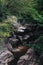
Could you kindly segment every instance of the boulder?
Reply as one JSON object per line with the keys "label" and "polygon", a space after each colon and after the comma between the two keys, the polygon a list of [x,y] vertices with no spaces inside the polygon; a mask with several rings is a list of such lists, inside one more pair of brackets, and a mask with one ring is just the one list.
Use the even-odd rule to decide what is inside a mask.
{"label": "boulder", "polygon": [[8,65],[8,62],[11,62],[14,58],[13,54],[9,51],[7,50],[3,51],[1,51],[0,54],[0,65]]}
{"label": "boulder", "polygon": [[26,54],[20,57],[17,63],[17,65],[38,65],[39,64],[37,59],[35,55],[34,54],[34,50],[31,48],[27,50]]}

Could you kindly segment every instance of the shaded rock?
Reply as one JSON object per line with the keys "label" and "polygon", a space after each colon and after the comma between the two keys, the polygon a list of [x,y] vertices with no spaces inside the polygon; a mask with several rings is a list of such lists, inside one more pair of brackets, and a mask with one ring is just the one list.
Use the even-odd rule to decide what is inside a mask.
{"label": "shaded rock", "polygon": [[14,38],[10,38],[9,41],[10,45],[11,43],[12,48],[14,48],[20,45],[20,41],[19,40]]}
{"label": "shaded rock", "polygon": [[40,56],[40,61],[39,65],[43,65],[43,51]]}
{"label": "shaded rock", "polygon": [[25,55],[21,56],[17,63],[17,65],[38,65],[38,61],[35,55],[34,56],[34,51],[31,47],[30,50],[29,48]]}
{"label": "shaded rock", "polygon": [[15,48],[12,50],[14,57],[18,58],[16,57],[20,57],[20,56],[25,54],[28,48],[29,47],[24,46],[20,46],[17,48]]}

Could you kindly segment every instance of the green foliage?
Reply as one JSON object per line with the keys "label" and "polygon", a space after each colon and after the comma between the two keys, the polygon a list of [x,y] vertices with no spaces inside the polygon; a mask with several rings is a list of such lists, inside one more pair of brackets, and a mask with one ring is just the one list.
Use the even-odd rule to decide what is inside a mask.
{"label": "green foliage", "polygon": [[[11,22],[10,22],[11,20],[8,20],[6,19],[7,18],[7,16],[12,16],[12,15],[16,16],[17,18],[27,18],[32,20],[33,19],[33,20],[37,20],[39,23],[41,22],[41,23],[43,23],[43,0],[0,0],[0,21],[1,23],[0,23],[0,37],[7,37],[10,36],[10,32],[12,32],[12,26],[11,26]],[[35,48],[36,50],[38,50],[38,52],[40,53],[42,50],[43,49],[43,44],[42,43],[43,43],[43,37],[42,36],[40,37],[39,42],[37,42],[36,44],[29,45],[31,47]],[[0,40],[2,40],[2,38],[0,38]],[[43,26],[43,24],[42,25]],[[10,18],[11,19],[11,18]],[[5,19],[6,19],[6,20]],[[40,25],[40,24],[39,24]],[[37,44],[37,45],[36,45]]]}
{"label": "green foliage", "polygon": [[[39,20],[37,21],[43,22],[43,17],[38,13],[38,9],[37,11],[35,7],[37,7],[38,5],[37,4],[37,0],[36,1],[32,0],[31,1],[27,0],[22,1],[24,0],[12,0],[14,1],[11,0],[7,2],[9,3],[7,5],[8,9],[12,14],[17,16],[18,17],[23,17],[23,15],[27,16],[27,15],[31,16],[34,20]],[[9,4],[10,2],[10,6]],[[35,5],[35,6],[34,7],[34,5]],[[37,5],[37,6],[36,6],[36,5]]]}
{"label": "green foliage", "polygon": [[7,23],[0,23],[0,37],[6,37],[11,35],[9,34],[11,31],[11,25]]}
{"label": "green foliage", "polygon": [[9,11],[6,6],[7,2],[6,4],[6,0],[0,0],[0,22],[1,22],[8,17],[6,16],[10,14]]}
{"label": "green foliage", "polygon": [[13,32],[12,25],[13,23],[14,25],[15,21],[18,22],[16,21],[17,19],[17,18],[13,16],[8,16],[7,19],[3,20],[3,22],[0,22],[0,37],[3,37],[1,38],[5,37],[9,37],[11,32]]}
{"label": "green foliage", "polygon": [[40,36],[38,39],[38,41],[36,43],[34,42],[30,44],[25,44],[25,46],[27,46],[31,47],[35,49],[35,52],[36,50],[38,54],[42,54],[41,53],[43,50],[43,36]]}
{"label": "green foliage", "polygon": [[[42,0],[40,1],[40,0],[36,0],[36,1],[35,0],[1,0],[1,12],[0,13],[2,13],[2,17],[7,17],[7,15],[14,15],[17,16],[18,18],[23,18],[24,15],[26,19],[26,16],[31,16],[34,20],[38,20],[39,22],[43,22],[43,16],[41,16],[38,12],[40,11],[40,9],[38,10],[38,8],[40,8],[43,9],[40,6],[42,6],[42,4],[39,4],[42,3]],[[41,5],[39,6],[39,5]],[[10,5],[9,5],[10,4]],[[28,18],[29,18],[29,17]]]}
{"label": "green foliage", "polygon": [[43,36],[41,36],[37,39],[39,39],[33,46],[36,50],[37,51],[39,52],[37,53],[41,53],[43,50]]}

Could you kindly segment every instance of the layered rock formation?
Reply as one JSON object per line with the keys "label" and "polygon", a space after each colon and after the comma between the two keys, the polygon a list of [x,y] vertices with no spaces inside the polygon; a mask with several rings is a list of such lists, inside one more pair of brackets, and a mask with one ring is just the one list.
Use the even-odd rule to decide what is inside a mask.
{"label": "layered rock formation", "polygon": [[24,54],[26,55],[21,56],[18,62],[17,61],[17,65],[39,65],[39,60],[35,54],[34,51],[35,50],[31,48],[29,49],[28,49],[26,53]]}
{"label": "layered rock formation", "polygon": [[8,65],[8,62],[12,61],[14,58],[13,54],[9,51],[8,50],[4,50],[0,52],[0,65]]}

